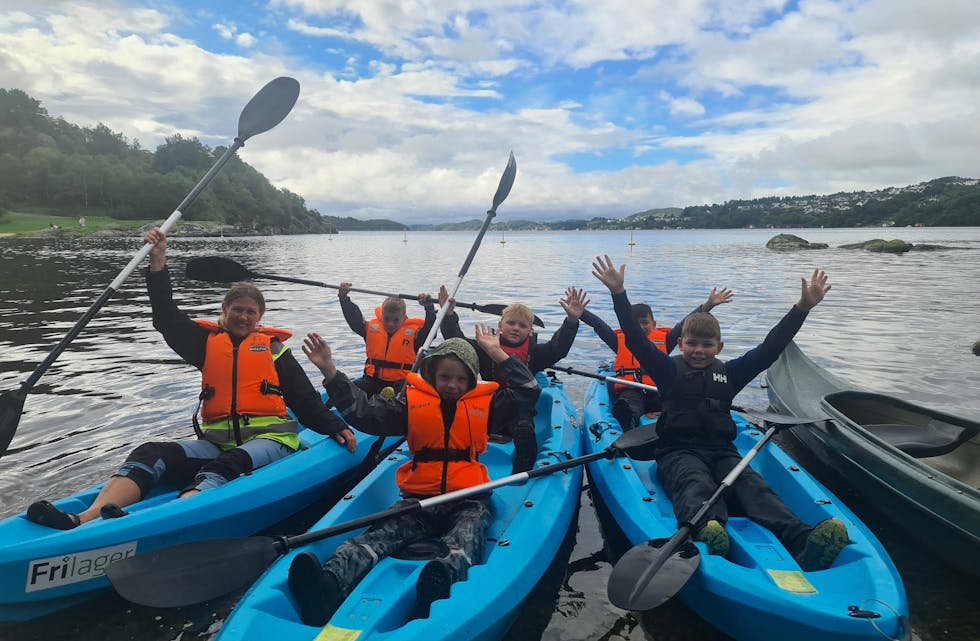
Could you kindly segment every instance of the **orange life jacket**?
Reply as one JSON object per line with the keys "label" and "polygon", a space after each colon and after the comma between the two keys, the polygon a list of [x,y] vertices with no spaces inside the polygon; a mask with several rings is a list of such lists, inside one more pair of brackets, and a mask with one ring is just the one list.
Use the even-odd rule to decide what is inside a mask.
{"label": "orange life jacket", "polygon": [[234,416],[271,416],[289,419],[287,409],[280,390],[278,374],[275,367],[275,358],[279,355],[272,352],[271,343],[273,339],[284,341],[292,335],[288,330],[260,327],[248,336],[235,348],[228,333],[213,321],[195,320],[198,324],[211,332],[207,341],[204,364],[202,368],[202,399],[201,416],[206,423],[214,422]]}
{"label": "orange life jacket", "polygon": [[402,326],[389,337],[381,321],[381,307],[375,309],[376,318],[365,322],[365,346],[367,358],[364,369],[364,375],[392,382],[404,380],[414,364],[416,357],[415,341],[418,332],[424,324],[424,320],[417,318],[406,318]]}
{"label": "orange life jacket", "polygon": [[397,469],[396,482],[402,493],[409,495],[432,496],[489,482],[487,468],[477,460],[479,454],[486,451],[488,443],[488,422],[491,399],[498,387],[498,383],[480,383],[458,400],[452,426],[445,425],[441,408],[441,400],[435,388],[415,373],[409,373],[405,390],[408,412],[407,442],[414,459]]}
{"label": "orange life jacket", "polygon": [[[625,335],[621,329],[614,330],[617,337],[617,349],[616,358],[613,365],[617,378],[652,385],[656,385],[651,377],[642,371],[638,362],[627,348],[625,342]],[[657,326],[646,337],[660,350],[667,354],[666,337],[669,332],[668,328]],[[614,389],[622,389],[629,386],[616,384]]]}

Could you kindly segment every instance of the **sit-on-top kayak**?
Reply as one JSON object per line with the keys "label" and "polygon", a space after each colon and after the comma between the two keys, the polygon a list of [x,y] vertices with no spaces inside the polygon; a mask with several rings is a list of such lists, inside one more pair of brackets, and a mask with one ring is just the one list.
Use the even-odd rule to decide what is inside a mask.
{"label": "sit-on-top kayak", "polygon": [[[303,449],[224,485],[178,501],[178,489],[160,483],[145,500],[127,507],[128,515],[111,519],[97,519],[71,530],[56,530],[27,521],[25,512],[0,521],[0,622],[24,621],[64,608],[112,588],[105,574],[105,567],[114,561],[180,543],[221,537],[253,534],[289,517],[334,488],[353,481],[349,473],[365,458],[376,438],[358,433],[358,449],[352,454],[330,438],[304,428],[299,432]],[[76,514],[91,505],[100,490],[100,485],[52,503],[61,509]]]}
{"label": "sit-on-top kayak", "polygon": [[[355,588],[324,628],[303,625],[287,584],[288,568],[297,553],[310,550],[324,561],[338,545],[358,532],[345,533],[293,550],[273,564],[242,599],[219,631],[218,640],[273,639],[279,641],[339,639],[445,640],[499,639],[511,625],[523,601],[554,559],[571,524],[578,505],[583,468],[575,467],[492,491],[493,522],[486,532],[485,555],[469,571],[467,579],[452,584],[450,598],[433,602],[428,619],[412,619],[419,571],[431,557],[418,560],[388,557],[382,560]],[[539,449],[535,468],[569,459],[581,451],[581,436],[575,410],[559,382],[537,374],[542,390],[535,421]],[[381,463],[346,497],[326,514],[312,529],[320,529],[385,510],[399,499],[394,471],[410,458],[404,446]],[[492,442],[479,460],[487,466],[491,480],[506,477],[512,472],[513,444]]]}
{"label": "sit-on-top kayak", "polygon": [[[758,454],[750,465],[803,521],[812,524],[834,516],[845,523],[852,543],[843,549],[829,569],[805,573],[772,532],[747,518],[732,516],[726,526],[732,545],[727,557],[709,555],[704,544],[697,543],[701,557],[700,565],[678,594],[684,603],[715,627],[739,641],[782,639],[798,641],[909,639],[908,606],[903,584],[891,559],[876,538],[860,520],[771,440]],[[654,539],[671,537],[679,529],[671,504],[657,478],[655,461],[628,461],[614,459],[591,462],[587,468],[591,487],[633,546]],[[597,380],[587,389],[584,411],[586,453],[603,450],[622,433],[612,414],[607,383]],[[760,430],[733,413],[739,432],[734,444],[743,456],[763,436]],[[599,373],[610,377],[613,372],[601,368]]]}

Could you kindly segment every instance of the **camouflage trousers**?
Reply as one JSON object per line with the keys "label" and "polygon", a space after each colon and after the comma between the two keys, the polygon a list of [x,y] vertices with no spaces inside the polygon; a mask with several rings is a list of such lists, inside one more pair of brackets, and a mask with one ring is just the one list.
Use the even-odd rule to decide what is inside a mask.
{"label": "camouflage trousers", "polygon": [[[346,596],[381,559],[414,542],[439,537],[449,548],[448,556],[440,558],[450,567],[453,582],[466,579],[469,566],[482,561],[485,542],[485,533],[491,522],[490,494],[414,511],[372,526],[362,534],[352,538],[340,545],[322,567],[335,576]],[[392,507],[403,505],[406,501],[400,501]]]}

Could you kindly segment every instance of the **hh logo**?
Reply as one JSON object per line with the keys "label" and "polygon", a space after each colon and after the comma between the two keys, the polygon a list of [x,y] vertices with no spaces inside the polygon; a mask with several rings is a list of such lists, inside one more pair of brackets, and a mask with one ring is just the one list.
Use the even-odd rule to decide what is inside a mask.
{"label": "hh logo", "polygon": [[727,375],[718,373],[713,373],[713,382],[727,383]]}

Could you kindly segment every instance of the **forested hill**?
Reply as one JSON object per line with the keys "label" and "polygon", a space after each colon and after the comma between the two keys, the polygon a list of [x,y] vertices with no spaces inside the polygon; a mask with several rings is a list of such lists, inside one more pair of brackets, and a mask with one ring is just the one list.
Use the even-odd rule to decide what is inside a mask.
{"label": "forested hill", "polygon": [[[166,219],[227,148],[210,148],[196,139],[173,135],[154,151],[143,150],[138,141],[131,141],[102,124],[88,129],[49,115],[41,103],[18,89],[0,89],[0,213],[3,209],[48,212],[74,216],[101,215],[124,220]],[[212,220],[257,233],[332,233],[337,231],[331,220],[308,208],[300,195],[273,186],[263,175],[235,155],[183,215],[184,220]]]}

